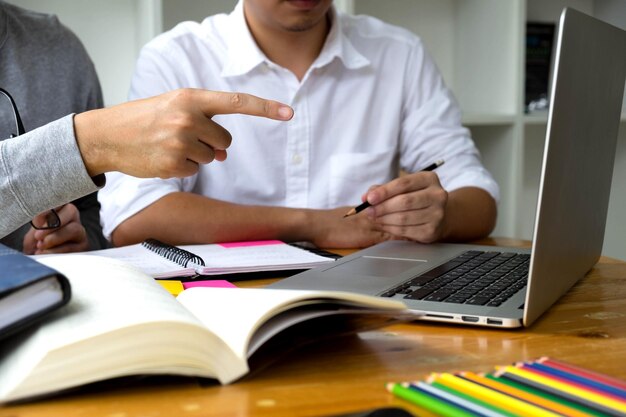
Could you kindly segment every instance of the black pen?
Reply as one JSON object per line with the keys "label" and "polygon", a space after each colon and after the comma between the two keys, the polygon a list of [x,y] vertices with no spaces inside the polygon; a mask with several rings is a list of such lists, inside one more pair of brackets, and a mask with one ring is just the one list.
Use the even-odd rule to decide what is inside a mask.
{"label": "black pen", "polygon": [[[370,207],[370,203],[366,200],[365,202],[354,208],[353,208],[347,213],[343,216],[344,218],[358,213],[364,210],[369,207]],[[421,170],[422,172],[427,171],[431,171],[442,165],[445,161],[442,159],[440,159],[426,167]]]}

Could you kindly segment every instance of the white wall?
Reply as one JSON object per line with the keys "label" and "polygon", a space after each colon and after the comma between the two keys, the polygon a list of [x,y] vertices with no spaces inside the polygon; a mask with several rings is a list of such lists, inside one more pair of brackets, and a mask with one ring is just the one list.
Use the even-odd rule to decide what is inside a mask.
{"label": "white wall", "polygon": [[179,22],[186,20],[200,21],[210,15],[218,13],[229,13],[234,7],[238,0],[109,0],[103,1],[91,0],[8,0],[8,2],[32,10],[54,14],[81,39],[95,65],[103,90],[106,105],[113,105],[126,101],[136,58],[141,47],[160,32],[170,29]]}
{"label": "white wall", "polygon": [[140,2],[128,0],[109,0],[105,3],[93,0],[84,1],[68,0],[9,0],[9,2],[25,8],[42,12],[55,14],[59,17],[60,21],[74,31],[82,41],[94,63],[104,92],[105,105],[117,104],[126,100],[132,74],[141,36],[138,23],[138,14]]}
{"label": "white wall", "polygon": [[168,30],[175,26],[177,23],[188,20],[201,21],[206,17],[214,14],[223,13],[228,13],[233,10],[238,0],[163,0],[163,29]]}

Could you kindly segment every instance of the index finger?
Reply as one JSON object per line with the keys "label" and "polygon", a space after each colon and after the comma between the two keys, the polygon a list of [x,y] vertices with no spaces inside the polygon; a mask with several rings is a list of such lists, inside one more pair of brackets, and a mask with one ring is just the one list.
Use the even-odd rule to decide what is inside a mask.
{"label": "index finger", "polygon": [[289,106],[273,100],[269,100],[245,93],[231,92],[221,92],[204,90],[200,92],[203,112],[210,117],[219,114],[244,114],[263,117],[278,120],[290,120],[293,116],[293,109]]}

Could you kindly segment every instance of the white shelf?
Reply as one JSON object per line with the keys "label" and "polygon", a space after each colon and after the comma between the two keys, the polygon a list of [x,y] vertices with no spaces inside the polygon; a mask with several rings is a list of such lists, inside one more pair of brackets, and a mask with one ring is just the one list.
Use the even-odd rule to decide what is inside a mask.
{"label": "white shelf", "polygon": [[512,114],[480,114],[464,113],[462,119],[463,125],[468,126],[490,126],[505,125],[509,125],[513,124],[516,120],[516,115]]}
{"label": "white shelf", "polygon": [[546,111],[544,112],[537,112],[532,114],[528,114],[524,115],[523,119],[525,124],[528,125],[543,125],[547,124],[548,116],[548,112]]}

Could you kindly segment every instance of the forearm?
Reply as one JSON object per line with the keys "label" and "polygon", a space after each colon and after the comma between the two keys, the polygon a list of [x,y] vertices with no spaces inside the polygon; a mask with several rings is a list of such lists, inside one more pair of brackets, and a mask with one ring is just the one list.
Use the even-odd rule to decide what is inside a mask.
{"label": "forearm", "polygon": [[495,226],[497,214],[496,203],[492,196],[483,189],[472,187],[466,187],[449,192],[445,213],[445,220],[444,233],[441,240],[448,241],[464,241],[473,240],[488,236],[492,231]]}
{"label": "forearm", "polygon": [[89,176],[85,168],[74,138],[72,116],[68,116],[25,134],[17,138],[5,140],[0,147],[0,173],[3,179],[0,189],[0,205],[3,216],[0,222],[0,236],[4,236],[16,228],[32,219],[36,214],[68,202],[96,190],[105,181],[103,176],[93,179]]}
{"label": "forearm", "polygon": [[237,241],[275,239],[286,241],[314,241],[313,232],[315,228],[313,224],[314,210],[259,206],[247,206],[225,202],[190,193],[179,192],[167,195],[125,221],[116,228],[112,234],[112,240],[115,246],[127,245],[140,242],[150,237],[165,241],[172,244],[192,244]]}

